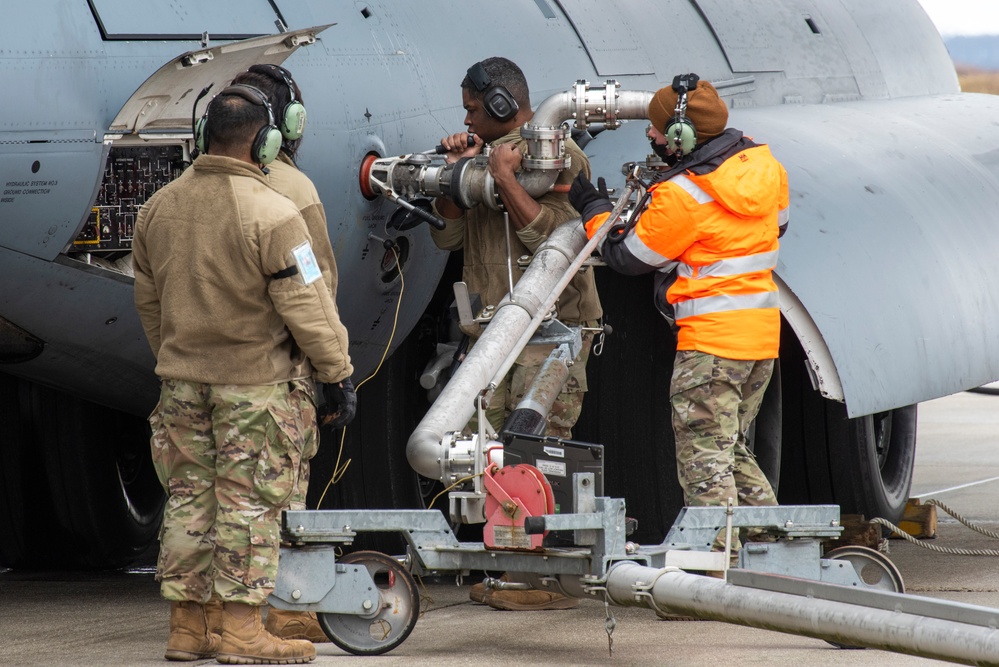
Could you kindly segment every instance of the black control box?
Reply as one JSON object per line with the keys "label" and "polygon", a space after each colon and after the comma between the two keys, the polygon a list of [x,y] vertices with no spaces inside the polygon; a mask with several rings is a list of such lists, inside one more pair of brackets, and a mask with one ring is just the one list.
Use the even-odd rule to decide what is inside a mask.
{"label": "black control box", "polygon": [[[552,488],[555,505],[555,513],[574,513],[576,509],[573,505],[573,474],[591,472],[594,476],[594,491],[596,496],[603,496],[603,471],[604,449],[603,445],[525,434],[504,434],[504,466],[524,463],[534,466],[544,474]],[[573,531],[551,531],[545,539],[544,546],[557,547],[573,545]]]}

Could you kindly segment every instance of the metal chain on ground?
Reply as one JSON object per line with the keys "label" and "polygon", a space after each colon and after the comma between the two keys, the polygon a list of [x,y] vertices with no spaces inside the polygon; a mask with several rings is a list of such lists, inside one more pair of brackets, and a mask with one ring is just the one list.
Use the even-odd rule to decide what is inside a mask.
{"label": "metal chain on ground", "polygon": [[[999,550],[987,549],[959,549],[943,547],[925,543],[885,519],[879,517],[871,520],[871,522],[887,527],[894,533],[905,540],[922,548],[942,553],[958,555],[977,556],[999,556]],[[924,504],[938,507],[953,517],[962,524],[978,533],[994,539],[999,539],[999,533],[988,530],[974,524],[944,504],[931,498]]]}

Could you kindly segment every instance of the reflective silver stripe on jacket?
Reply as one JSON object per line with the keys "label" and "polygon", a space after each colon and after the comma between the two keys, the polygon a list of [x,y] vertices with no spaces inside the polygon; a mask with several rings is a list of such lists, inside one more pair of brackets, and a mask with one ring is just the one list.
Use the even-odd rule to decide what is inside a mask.
{"label": "reflective silver stripe on jacket", "polygon": [[778,213],[778,226],[783,227],[787,225],[789,221],[789,206],[788,208],[780,209]]}
{"label": "reflective silver stripe on jacket", "polygon": [[667,265],[674,261],[649,248],[633,231],[628,233],[623,242],[624,247],[633,257],[649,267],[659,268]]}
{"label": "reflective silver stripe on jacket", "polygon": [[729,276],[774,269],[777,263],[778,250],[727,259],[719,260],[707,265],[697,267],[682,263],[678,265],[678,275],[687,278],[695,278],[694,273],[696,267],[697,272],[696,278],[717,277]]}
{"label": "reflective silver stripe on jacket", "polygon": [[668,180],[673,183],[686,192],[700,204],[706,204],[714,201],[714,198],[683,174],[679,174]]}
{"label": "reflective silver stripe on jacket", "polygon": [[[660,268],[668,266],[673,260],[653,250],[643,242],[633,230],[625,238],[623,242],[625,249],[636,259],[649,267]],[[700,204],[706,204],[715,200],[711,196],[683,174],[678,174],[669,180],[691,196]]]}
{"label": "reflective silver stripe on jacket", "polygon": [[688,317],[728,311],[753,309],[774,308],[779,308],[778,291],[746,295],[723,295],[693,299],[679,303],[674,305],[677,320]]}

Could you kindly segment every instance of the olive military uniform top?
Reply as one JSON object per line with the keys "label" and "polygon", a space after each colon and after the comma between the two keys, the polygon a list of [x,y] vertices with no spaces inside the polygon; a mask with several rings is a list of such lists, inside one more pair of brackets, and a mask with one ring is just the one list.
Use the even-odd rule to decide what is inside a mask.
{"label": "olive military uniform top", "polygon": [[[467,284],[470,292],[479,294],[483,305],[497,305],[508,292],[506,238],[503,212],[479,205],[456,219],[445,218],[446,226],[444,230],[430,229],[437,247],[448,250],[464,249],[463,279]],[[511,251],[514,262],[522,255],[533,254],[555,228],[578,215],[569,202],[566,193],[549,192],[537,199],[542,211],[531,223],[511,235]],[[558,318],[564,322],[575,324],[600,319],[602,312],[592,271],[588,270],[576,275],[565,289],[557,303]],[[584,152],[570,139],[566,139],[566,151],[571,159],[570,167],[559,174],[556,184],[568,186],[581,170],[589,176],[589,164]],[[514,142],[522,149],[527,146],[518,128],[492,143],[496,145]],[[519,276],[514,265],[514,282]]]}
{"label": "olive military uniform top", "polygon": [[[444,250],[464,250],[463,279],[472,293],[479,293],[483,306],[496,306],[509,291],[506,231],[503,212],[479,205],[456,219],[446,218],[446,229],[431,231],[435,243]],[[542,208],[537,217],[522,229],[514,230],[511,223],[510,250],[514,262],[522,255],[533,254],[558,226],[579,216],[566,197],[568,186],[580,172],[590,173],[588,160],[583,152],[570,138],[564,144],[572,164],[558,175],[556,182],[565,192],[551,191],[536,199]],[[580,412],[584,394],[587,390],[586,367],[592,340],[592,332],[584,332],[580,355],[569,371],[569,377],[547,416],[546,435],[569,439]],[[552,346],[530,345],[523,350],[503,383],[496,389],[486,417],[493,426],[499,427],[525,394]],[[556,304],[558,319],[569,325],[595,326],[603,314],[591,269],[576,274],[564,290]],[[523,150],[526,145],[518,128],[490,144],[495,145],[514,143]],[[514,281],[519,280],[519,270],[514,266]],[[475,428],[475,418],[469,428]]]}
{"label": "olive military uniform top", "polygon": [[338,278],[336,262],[329,236],[325,211],[315,186],[308,176],[299,170],[285,152],[280,152],[277,159],[268,166],[267,182],[276,190],[294,202],[303,218],[313,242],[313,250],[323,274],[323,278],[335,301]]}

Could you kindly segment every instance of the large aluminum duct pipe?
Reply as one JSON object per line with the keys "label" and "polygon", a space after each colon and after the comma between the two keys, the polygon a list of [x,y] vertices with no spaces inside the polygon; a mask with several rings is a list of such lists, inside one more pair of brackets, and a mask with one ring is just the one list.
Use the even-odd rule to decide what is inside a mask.
{"label": "large aluminum duct pipe", "polygon": [[[426,477],[444,482],[453,481],[447,448],[444,444],[445,433],[461,430],[475,412],[474,398],[507,373],[522,350],[573,276],[609,232],[611,224],[604,224],[588,242],[579,218],[559,226],[536,253],[532,262],[511,293],[501,303],[485,330],[408,440],[407,459],[416,472]],[[627,205],[632,193],[630,184],[625,189],[610,215],[614,220]]]}
{"label": "large aluminum duct pipe", "polygon": [[[588,243],[578,218],[559,227],[538,250],[529,267],[499,308],[461,365],[412,434],[407,444],[407,459],[416,472],[426,477],[448,483],[452,476],[444,439],[447,432],[461,431],[475,412],[474,398],[506,373],[572,277],[609,229],[608,224]],[[531,155],[543,154],[542,163],[557,164],[551,142],[558,140],[558,131],[564,121],[575,120],[576,126],[582,128],[593,122],[603,122],[608,129],[618,128],[620,119],[646,119],[648,105],[654,93],[646,91],[619,92],[619,84],[610,81],[594,90],[581,80],[571,90],[551,96],[541,103],[532,120],[521,129],[529,144],[524,170],[534,165]],[[418,192],[438,196],[452,196],[461,189],[461,184],[483,178],[483,189],[491,179],[484,164],[477,174],[456,178],[455,174],[475,169],[468,164],[484,156],[465,161],[467,165],[447,179],[443,177],[445,167],[432,167],[429,156],[417,154],[419,164],[390,164],[384,160],[366,161],[372,190],[385,192],[375,181],[376,177],[393,184],[397,178],[405,178],[406,194]],[[630,195],[628,189],[615,208],[616,213],[623,209]],[[439,190],[430,189],[435,182]]]}
{"label": "large aluminum duct pipe", "polygon": [[572,262],[586,243],[586,238],[578,219],[559,227],[539,249],[527,270],[514,287],[514,291],[501,302],[490,322],[408,440],[407,459],[414,470],[425,477],[442,481],[449,479],[448,459],[442,445],[445,433],[462,429],[475,412],[474,398],[489,385],[491,380],[507,361],[511,352],[524,337],[528,338],[550,307],[553,288],[567,272]]}
{"label": "large aluminum duct pipe", "polygon": [[[867,647],[970,665],[999,665],[999,635],[993,626],[960,622],[960,614],[951,620],[919,614],[919,598],[912,599],[912,610],[907,612],[903,601],[897,607],[874,608],[814,595],[808,591],[798,594],[730,584],[716,578],[690,574],[674,568],[655,569],[627,560],[612,566],[607,575],[606,593],[613,605],[655,608],[712,620],[811,637],[844,645]],[[861,592],[851,588],[849,594],[855,596]],[[738,576],[739,571],[734,569],[729,576]]]}
{"label": "large aluminum duct pipe", "polygon": [[[593,88],[586,81],[577,81],[572,89],[551,96],[542,102],[531,120],[521,128],[521,135],[528,145],[517,182],[535,199],[552,189],[560,172],[572,164],[565,151],[565,141],[570,134],[564,123],[572,120],[577,129],[584,129],[593,123],[601,123],[607,129],[618,129],[621,120],[646,119],[648,106],[654,93],[646,91],[620,91],[620,85],[614,80]],[[497,211],[501,205],[493,179],[488,170],[488,154],[483,154],[445,165],[432,151],[387,158],[370,155],[362,163],[360,173],[361,190],[368,198],[380,194],[404,206],[399,199],[418,196],[449,198],[462,208],[469,209],[481,204]]]}
{"label": "large aluminum duct pipe", "polygon": [[620,91],[620,84],[615,81],[608,81],[601,87],[591,87],[587,82],[580,80],[570,90],[550,96],[539,105],[531,121],[525,126],[533,130],[558,127],[565,121],[573,121],[576,128],[582,130],[594,123],[602,123],[605,129],[616,129],[621,126],[619,120],[639,120],[647,118],[648,107],[655,93],[648,91]]}

